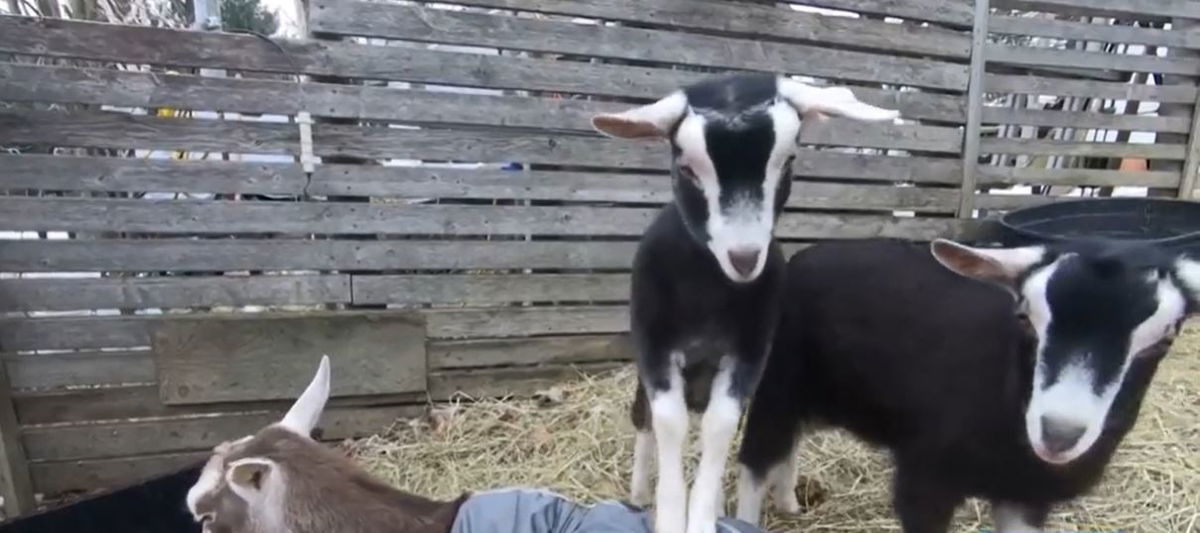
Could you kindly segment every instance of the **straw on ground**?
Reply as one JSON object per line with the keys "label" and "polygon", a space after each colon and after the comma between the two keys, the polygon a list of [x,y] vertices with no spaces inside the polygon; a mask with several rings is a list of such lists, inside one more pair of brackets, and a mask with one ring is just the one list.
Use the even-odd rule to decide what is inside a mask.
{"label": "straw on ground", "polygon": [[[627,413],[635,381],[632,367],[602,376],[582,376],[546,391],[534,399],[473,401],[469,399],[433,406],[427,419],[399,422],[385,433],[347,444],[353,453],[374,472],[406,490],[446,499],[465,491],[518,485],[548,487],[584,502],[627,498],[633,436]],[[1200,323],[1187,328],[1162,366],[1148,394],[1139,423],[1123,444],[1096,493],[1057,510],[1051,520],[1051,529],[1089,531],[1200,532]],[[807,507],[802,515],[791,517],[770,512],[765,523],[774,530],[858,532],[898,531],[889,503],[890,466],[885,454],[865,447],[841,432],[813,433],[803,441],[801,496]],[[960,510],[953,530],[967,532],[990,526],[985,503],[972,501]],[[733,497],[734,467],[727,471],[727,495]]]}

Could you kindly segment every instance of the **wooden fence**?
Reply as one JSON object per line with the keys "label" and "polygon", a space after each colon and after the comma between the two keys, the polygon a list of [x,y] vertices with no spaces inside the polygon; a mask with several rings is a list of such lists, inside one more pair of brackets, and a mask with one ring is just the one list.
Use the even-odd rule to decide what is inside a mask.
{"label": "wooden fence", "polygon": [[1186,31],[1200,4],[1170,0],[1011,0],[992,8],[963,0],[814,0],[797,3],[715,0],[458,0],[435,4],[311,0],[310,39],[268,41],[257,36],[0,16],[0,147],[0,287],[0,430],[7,504],[27,510],[30,490],[50,497],[128,482],[195,461],[220,440],[242,436],[273,418],[302,384],[322,352],[334,357],[335,399],[323,436],[335,440],[375,431],[399,416],[417,414],[428,399],[527,392],[572,372],[606,370],[626,360],[628,269],[638,234],[670,194],[663,146],[601,139],[588,126],[590,115],[653,99],[715,72],[746,70],[788,73],[819,83],[849,83],[864,100],[902,110],[910,125],[867,125],[836,120],[806,129],[792,197],[777,231],[791,249],[813,240],[889,236],[919,239],[968,233],[983,215],[1093,190],[1131,186],[1189,198],[1199,160],[1193,137],[1200,32]]}

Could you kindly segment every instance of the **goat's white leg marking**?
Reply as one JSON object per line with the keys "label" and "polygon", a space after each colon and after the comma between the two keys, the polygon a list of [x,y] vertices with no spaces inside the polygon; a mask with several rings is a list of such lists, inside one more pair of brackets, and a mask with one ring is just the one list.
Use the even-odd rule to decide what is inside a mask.
{"label": "goat's white leg marking", "polygon": [[669,389],[649,392],[653,431],[658,453],[658,478],[655,498],[656,502],[655,516],[656,533],[683,533],[686,527],[687,505],[687,495],[683,469],[683,449],[688,427],[688,413],[684,398],[683,380],[679,366],[673,363],[669,370]]}
{"label": "goat's white leg marking", "polygon": [[746,467],[742,466],[739,474],[738,483],[737,518],[752,525],[758,526],[761,516],[762,504],[766,491],[769,475],[760,480]]}
{"label": "goat's white leg marking", "polygon": [[1027,509],[1021,505],[1003,502],[992,501],[992,513],[995,529],[999,533],[1036,533],[1042,530],[1038,527],[1032,525],[1027,522]]}
{"label": "goat's white leg marking", "polygon": [[713,379],[710,400],[701,421],[701,456],[691,494],[689,505],[688,533],[715,533],[717,513],[715,503],[720,491],[725,464],[741,413],[741,401],[730,394],[731,368],[722,368]]}
{"label": "goat's white leg marking", "polygon": [[793,439],[791,448],[784,461],[772,468],[768,476],[771,487],[772,499],[777,509],[784,513],[797,515],[800,511],[800,505],[796,495],[796,490],[798,479],[799,444]]}
{"label": "goat's white leg marking", "polygon": [[656,445],[654,435],[650,429],[643,431],[637,431],[635,440],[631,486],[631,502],[636,505],[644,507],[652,503],[653,492],[651,484],[654,453]]}

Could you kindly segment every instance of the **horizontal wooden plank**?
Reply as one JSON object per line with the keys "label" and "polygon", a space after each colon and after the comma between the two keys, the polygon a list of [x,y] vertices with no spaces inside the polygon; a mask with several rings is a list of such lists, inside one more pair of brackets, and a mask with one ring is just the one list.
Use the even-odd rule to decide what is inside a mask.
{"label": "horizontal wooden plank", "polygon": [[1027,194],[977,194],[975,204],[977,209],[1008,211],[1060,201],[1079,200],[1079,196],[1028,195]]}
{"label": "horizontal wooden plank", "polygon": [[1165,30],[1136,27],[1127,25],[1082,22],[1035,17],[992,15],[989,21],[988,30],[994,33],[1035,36],[1116,43],[1141,44],[1157,46],[1193,48],[1200,48],[1200,34],[1193,31]]}
{"label": "horizontal wooden plank", "polygon": [[970,27],[972,23],[972,3],[967,0],[908,0],[901,2],[890,0],[788,0],[792,3],[877,15],[890,16],[913,20],[938,22],[961,27]]}
{"label": "horizontal wooden plank", "polygon": [[1124,16],[1128,18],[1147,18],[1151,15],[1167,17],[1200,18],[1200,6],[1189,0],[1014,0],[998,0],[994,5],[1029,11],[1042,11],[1062,14]]}
{"label": "horizontal wooden plank", "polygon": [[771,71],[791,71],[800,74],[846,80],[881,82],[953,90],[965,90],[967,69],[960,64],[829,49],[825,47],[757,41],[618,26],[588,25],[560,21],[500,16],[426,8],[413,5],[384,4],[346,0],[319,0],[313,3],[310,25],[312,32],[398,39],[421,42],[504,48],[538,52],[573,54],[618,59]]}
{"label": "horizontal wooden plank", "polygon": [[1183,145],[1119,143],[1111,142],[1085,142],[984,138],[981,142],[981,153],[999,153],[1041,155],[1058,155],[1116,157],[1133,157],[1155,159],[1185,159],[1187,148]]}
{"label": "horizontal wooden plank", "polygon": [[[565,334],[620,333],[628,329],[627,306],[567,306],[443,309],[426,311],[427,333],[432,338],[475,338]],[[158,323],[189,315],[139,316],[26,318],[0,317],[0,343],[8,351],[42,349],[90,349],[147,347],[151,345],[151,331]],[[377,314],[358,312],[339,311],[335,312],[309,312],[287,316],[355,316]],[[210,315],[214,320],[250,318],[255,314]]]}
{"label": "horizontal wooden plank", "polygon": [[308,269],[319,270],[382,270],[508,269],[523,268],[548,269],[629,269],[636,246],[634,242],[578,242],[564,241],[542,242],[512,241],[428,241],[406,240],[371,241],[231,239],[183,239],[113,240],[34,241],[0,241],[0,264],[6,270],[32,272],[79,271],[199,271]]}
{"label": "horizontal wooden plank", "polygon": [[[285,412],[295,399],[271,401],[184,405],[167,405],[162,402],[158,384],[91,387],[68,389],[23,390],[14,392],[14,402],[22,426],[57,425],[71,423],[121,422],[133,419],[156,419],[223,414],[234,412]],[[428,401],[427,394],[423,391],[418,393],[336,398],[330,399],[329,408],[376,407],[403,404],[420,404]],[[147,364],[153,373],[153,361],[148,359]]]}
{"label": "horizontal wooden plank", "polygon": [[1132,114],[1106,114],[1087,112],[1051,111],[994,107],[983,107],[982,122],[992,124],[1010,124],[1075,128],[1093,128],[1158,132],[1187,133],[1190,127],[1190,117],[1148,116]]}
{"label": "horizontal wooden plank", "polygon": [[354,276],[354,303],[359,304],[398,304],[405,305],[429,303],[469,306],[519,302],[615,302],[629,300],[629,276],[625,274],[533,274],[495,275],[431,275]]}
{"label": "horizontal wooden plank", "polygon": [[73,461],[34,463],[29,466],[35,490],[39,493],[56,496],[68,493],[91,491],[96,489],[121,487],[179,470],[192,465],[198,465],[210,455],[211,451],[88,461]]}
{"label": "horizontal wooden plank", "polygon": [[425,325],[419,314],[390,312],[381,315],[311,316],[278,314],[252,316],[182,317],[155,323],[150,327],[163,402],[168,405],[294,399],[311,379],[317,362],[328,355],[339,377],[331,381],[331,396],[362,396],[425,391]]}
{"label": "horizontal wooden plank", "polygon": [[[657,203],[667,203],[672,197],[671,181],[665,174],[613,174],[539,171],[521,172],[489,170],[339,165],[322,165],[314,173],[308,193],[316,195],[367,196],[379,197],[513,199]],[[866,209],[875,208],[904,209],[941,208],[954,201],[945,190],[902,188],[885,186],[795,181],[787,206],[793,208],[834,209]],[[797,167],[805,172],[823,172],[835,166],[818,162],[797,162]],[[880,180],[892,179],[888,176],[878,176]]]}
{"label": "horizontal wooden plank", "polygon": [[714,0],[636,2],[631,0],[600,0],[585,2],[566,0],[454,0],[455,4],[563,15],[571,15],[680,29],[723,33],[758,39],[777,38],[882,50],[889,53],[902,52],[947,57],[966,58],[970,50],[969,38],[962,33],[940,28],[892,24],[864,19],[818,15],[775,6],[744,2],[736,3]]}
{"label": "horizontal wooden plank", "polygon": [[800,142],[821,145],[848,146],[936,152],[957,153],[961,148],[962,133],[958,128],[923,126],[900,126],[891,124],[871,123],[841,119],[822,121],[803,128],[800,137]]}
{"label": "horizontal wooden plank", "polygon": [[[230,413],[196,417],[159,419],[142,422],[25,428],[22,432],[22,441],[31,461],[55,461],[109,458],[193,451],[206,451],[222,442],[250,435],[281,418],[282,411],[248,413]],[[425,411],[425,405],[402,405],[398,406],[365,408],[335,408],[326,410],[318,426],[322,439],[335,440],[367,436],[385,429],[399,418],[418,416]]]}
{"label": "horizontal wooden plank", "polygon": [[1052,169],[979,166],[979,185],[1008,185],[1031,184],[1079,186],[1140,186],[1162,188],[1178,187],[1180,182],[1179,173],[1166,171],[1128,172],[1113,170],[1085,169]]}
{"label": "horizontal wooden plank", "polygon": [[506,397],[527,397],[539,391],[584,374],[597,374],[611,371],[626,366],[628,362],[600,362],[565,365],[556,365],[478,369],[460,369],[431,372],[429,379],[430,383],[430,397],[436,401],[449,399],[464,395],[471,398]]}
{"label": "horizontal wooden plank", "polygon": [[518,365],[559,364],[622,360],[631,360],[634,356],[633,347],[627,335],[573,335],[571,336],[541,337],[517,339],[497,339],[454,341],[435,341],[428,344],[429,368],[438,370]]}
{"label": "horizontal wooden plank", "polygon": [[22,155],[0,154],[0,167],[5,170],[0,176],[0,188],[13,189],[35,189],[53,191],[173,192],[200,192],[234,194],[265,194],[298,195],[303,192],[306,181],[300,165],[191,160],[187,161],[137,158],[79,157],[26,154]]}
{"label": "horizontal wooden plank", "polygon": [[[478,206],[367,204],[320,202],[287,203],[279,202],[168,201],[0,198],[0,228],[29,231],[119,231],[163,234],[196,233],[226,234],[235,233],[466,235],[509,234],[639,236],[659,211],[655,208],[635,208],[556,206]],[[954,221],[809,213],[784,213],[777,223],[777,236],[790,239],[851,238],[880,234],[903,235],[915,230],[914,237],[929,235],[926,230],[953,231]],[[1162,157],[1174,157],[1174,146],[1146,145],[1117,145],[1119,153],[1168,153]],[[1105,150],[1064,144],[1063,151],[1106,153]],[[1021,150],[1037,150],[1042,146],[1035,143]],[[1125,146],[1150,147],[1143,152]],[[996,144],[1006,150],[1010,145]]]}
{"label": "horizontal wooden plank", "polygon": [[114,351],[23,355],[9,355],[4,361],[10,376],[11,386],[15,389],[46,389],[155,382],[157,378],[151,351],[142,350],[138,351]]}
{"label": "horizontal wooden plank", "polygon": [[803,151],[793,166],[795,174],[802,177],[816,177],[896,182],[903,182],[952,185],[958,183],[962,174],[961,162],[959,158],[903,157],[844,153],[828,151]]}
{"label": "horizontal wooden plank", "polygon": [[[290,73],[299,68],[303,73],[438,84],[656,99],[684,85],[704,79],[711,74],[679,70],[445,52],[402,47],[384,47],[343,42],[276,40],[294,61],[290,62],[272,45],[252,36],[58,20],[0,16],[0,50],[28,54],[166,65],[195,66]],[[114,98],[131,106],[172,105],[190,108],[204,102],[220,109],[257,108],[239,110],[291,114],[298,104],[295,84],[281,81],[183,77],[94,69],[78,72],[66,69],[40,71],[52,81],[58,77],[73,83],[47,83],[25,98],[81,100],[81,104]],[[395,106],[396,89],[305,83],[304,100],[313,103],[308,110],[316,115],[359,116],[365,113],[394,114],[411,121],[445,120],[448,112],[459,118],[476,110],[470,106]],[[854,88],[859,97],[874,104],[899,109],[906,117],[961,122],[965,115],[960,96]],[[472,95],[433,96],[429,94],[415,97],[460,102],[476,102]],[[254,87],[255,95],[231,94],[231,86],[241,91]],[[560,103],[566,116],[577,105],[602,105]],[[6,89],[15,96],[23,90],[18,86]],[[494,104],[515,101],[487,99]],[[476,123],[484,113],[466,122]]]}
{"label": "horizontal wooden plank", "polygon": [[609,306],[571,306],[515,307],[490,309],[434,310],[425,313],[429,338],[444,339],[457,339],[472,338],[605,333],[621,333],[627,331],[629,326],[628,307],[623,305]]}
{"label": "horizontal wooden plank", "polygon": [[1027,67],[1061,67],[1077,69],[1090,69],[1111,70],[1125,72],[1147,72],[1169,74],[1191,75],[1200,70],[1200,59],[1180,57],[1156,57],[1140,55],[1110,54],[1105,53],[1023,47],[994,44],[989,44],[985,52],[989,63],[1013,65]]}
{"label": "horizontal wooden plank", "polygon": [[1103,98],[1117,100],[1134,100],[1146,102],[1180,103],[1193,104],[1196,98],[1197,90],[1195,86],[1185,85],[1170,85],[1158,86],[1123,83],[1060,79],[1036,76],[987,74],[985,78],[985,90],[989,92],[1019,94],[1052,95]]}
{"label": "horizontal wooden plank", "polygon": [[162,118],[113,112],[85,112],[65,113],[50,111],[22,111],[6,109],[0,111],[0,143],[9,145],[40,144],[68,147],[127,148],[226,152],[262,154],[299,154],[299,129],[294,125],[274,123],[239,121]]}
{"label": "horizontal wooden plank", "polygon": [[284,276],[222,277],[98,278],[76,279],[0,279],[0,311],[50,311],[100,309],[126,309],[269,305],[304,305],[351,302],[350,277],[346,275],[290,275]]}

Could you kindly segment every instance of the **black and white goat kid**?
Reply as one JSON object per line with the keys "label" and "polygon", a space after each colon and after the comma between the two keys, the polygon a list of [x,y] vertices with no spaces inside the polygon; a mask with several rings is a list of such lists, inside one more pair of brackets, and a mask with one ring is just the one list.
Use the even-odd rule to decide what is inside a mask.
{"label": "black and white goat kid", "polygon": [[[641,506],[650,502],[651,454],[657,448],[656,530],[661,533],[711,532],[722,504],[721,480],[727,454],[744,404],[757,385],[777,320],[784,261],[772,232],[790,192],[791,172],[802,121],[830,115],[870,121],[895,120],[899,113],[860,102],[848,88],[817,88],[773,75],[741,75],[711,79],[678,91],[654,103],[621,113],[595,116],[593,126],[613,137],[666,139],[670,142],[674,202],[665,207],[643,236],[634,260],[632,278],[632,335],[638,354],[639,385],[632,415],[637,432],[632,482],[632,500]],[[701,411],[701,458],[689,501],[684,480],[682,451],[687,432],[689,411]]]}
{"label": "black and white goat kid", "polygon": [[1097,483],[1122,438],[1135,422],[1143,395],[1182,322],[1200,298],[1200,263],[1161,250],[1110,243],[1090,243],[999,249],[974,248],[943,240],[929,245],[881,240],[819,244],[797,253],[788,263],[786,300],[772,354],[749,411],[740,458],[738,518],[757,523],[764,492],[772,485],[775,502],[785,511],[796,511],[796,441],[801,430],[821,423],[848,429],[862,439],[890,450],[896,465],[893,499],[901,523],[906,533],[944,533],[956,506],[967,496],[989,499],[998,531],[1030,531],[1042,527],[1052,505],[1081,495]]}

